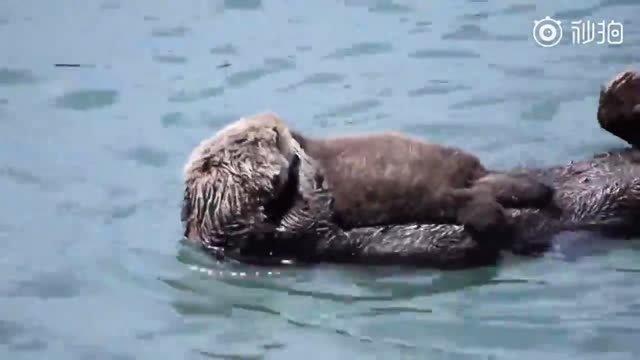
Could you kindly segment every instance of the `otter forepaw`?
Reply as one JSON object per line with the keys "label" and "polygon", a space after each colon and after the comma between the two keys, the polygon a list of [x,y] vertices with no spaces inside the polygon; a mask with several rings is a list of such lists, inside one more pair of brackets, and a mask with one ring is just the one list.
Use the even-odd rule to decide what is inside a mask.
{"label": "otter forepaw", "polygon": [[490,198],[478,198],[471,201],[458,211],[457,217],[457,221],[462,225],[469,227],[473,232],[482,234],[497,233],[503,232],[508,226],[507,216],[504,208],[497,202]]}
{"label": "otter forepaw", "polygon": [[493,194],[498,202],[505,207],[511,207],[518,208],[529,207],[540,208],[547,207],[553,200],[555,192],[554,188],[527,175],[515,175],[500,173],[494,173],[479,179],[474,185],[475,188],[486,190]]}
{"label": "otter forepaw", "polygon": [[522,179],[522,187],[513,193],[513,198],[518,200],[515,204],[521,207],[533,207],[540,208],[545,207],[552,202],[555,192],[554,188],[544,183],[531,179]]}

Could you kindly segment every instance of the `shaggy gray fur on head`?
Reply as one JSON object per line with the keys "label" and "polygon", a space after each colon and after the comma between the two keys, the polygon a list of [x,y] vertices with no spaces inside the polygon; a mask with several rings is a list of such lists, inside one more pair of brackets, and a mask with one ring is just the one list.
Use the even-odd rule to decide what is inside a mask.
{"label": "shaggy gray fur on head", "polygon": [[329,210],[330,197],[323,187],[323,177],[311,159],[302,150],[280,118],[274,113],[260,113],[239,119],[223,128],[211,137],[201,142],[192,152],[184,167],[185,190],[182,211],[182,219],[185,223],[185,236],[192,240],[200,240],[206,245],[215,246],[273,235],[277,233],[299,231],[312,228]]}

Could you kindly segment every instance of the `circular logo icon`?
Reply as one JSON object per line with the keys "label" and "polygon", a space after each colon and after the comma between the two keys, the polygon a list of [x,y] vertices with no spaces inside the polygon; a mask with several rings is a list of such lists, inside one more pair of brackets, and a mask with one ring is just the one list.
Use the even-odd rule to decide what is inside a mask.
{"label": "circular logo icon", "polygon": [[540,20],[534,20],[533,35],[535,42],[539,45],[543,47],[552,47],[557,45],[561,40],[563,35],[563,31],[561,26],[561,22],[554,19],[548,16]]}

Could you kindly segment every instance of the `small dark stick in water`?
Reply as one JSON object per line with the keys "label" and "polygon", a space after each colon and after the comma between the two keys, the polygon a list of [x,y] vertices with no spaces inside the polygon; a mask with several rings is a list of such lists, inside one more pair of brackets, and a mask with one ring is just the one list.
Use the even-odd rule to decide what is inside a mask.
{"label": "small dark stick in water", "polygon": [[87,68],[91,67],[95,67],[95,65],[85,64],[67,63],[58,63],[53,65],[56,67],[87,67]]}

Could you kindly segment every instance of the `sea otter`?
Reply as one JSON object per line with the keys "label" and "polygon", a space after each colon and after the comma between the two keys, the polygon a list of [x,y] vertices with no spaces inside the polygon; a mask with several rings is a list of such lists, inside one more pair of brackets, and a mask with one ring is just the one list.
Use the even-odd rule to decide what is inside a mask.
{"label": "sea otter", "polygon": [[[230,125],[195,149],[185,167],[185,195],[182,211],[186,237],[218,253],[248,261],[270,261],[284,258],[307,262],[327,261],[375,264],[411,264],[441,268],[460,268],[494,263],[505,248],[525,255],[544,250],[549,244],[550,236],[566,229],[586,229],[622,235],[632,235],[639,231],[634,225],[640,214],[640,154],[635,148],[595,155],[588,160],[542,169],[518,169],[508,172],[509,176],[526,176],[551,185],[555,190],[553,201],[560,213],[535,208],[507,209],[507,215],[513,225],[505,241],[479,241],[465,226],[442,223],[423,223],[400,225],[361,227],[345,230],[333,221],[334,201],[318,160],[309,155],[297,141],[290,142],[290,130],[274,121],[272,131],[258,137],[247,137],[246,128]],[[636,77],[623,75],[621,81],[611,83],[601,94],[600,108],[603,114],[613,114],[616,105],[635,98],[623,91]],[[628,112],[608,117],[628,119]]]}
{"label": "sea otter", "polygon": [[409,223],[453,223],[466,226],[478,235],[497,235],[507,226],[503,206],[518,208],[526,207],[543,208],[550,204],[553,193],[551,187],[525,174],[516,175],[489,171],[481,163],[479,158],[457,147],[432,143],[400,133],[389,131],[365,135],[328,138],[309,138],[296,131],[291,131],[292,136],[306,154],[317,160],[325,174],[328,188],[334,199],[334,221],[344,229],[367,226],[398,225]]}

